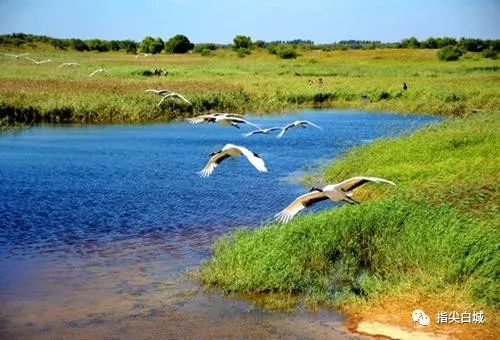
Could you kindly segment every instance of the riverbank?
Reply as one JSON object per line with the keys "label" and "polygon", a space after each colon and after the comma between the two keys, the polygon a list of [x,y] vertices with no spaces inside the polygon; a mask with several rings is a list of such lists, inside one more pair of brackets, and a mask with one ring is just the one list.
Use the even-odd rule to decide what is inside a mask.
{"label": "riverbank", "polygon": [[[456,116],[479,110],[493,110],[499,107],[498,85],[500,61],[482,58],[480,54],[469,53],[458,62],[444,62],[437,59],[436,50],[408,49],[357,50],[339,51],[302,51],[300,57],[294,60],[282,60],[264,50],[257,50],[245,58],[238,57],[232,50],[218,50],[208,57],[196,54],[178,55],[158,55],[146,58],[119,52],[108,53],[60,51],[48,48],[24,49],[10,52],[27,52],[35,59],[52,59],[50,63],[34,66],[29,60],[0,57],[0,120],[10,124],[17,123],[134,123],[168,121],[211,111],[248,112],[260,113],[289,111],[309,107],[340,108],[355,108],[374,111],[413,112]],[[166,101],[161,107],[156,106],[160,97],[143,93],[148,88],[164,88],[186,95],[193,105],[177,100]],[[154,76],[147,73],[157,68],[168,70],[167,76]],[[103,66],[110,74],[98,74],[90,78],[89,73]],[[80,66],[58,68],[59,63],[76,61]],[[402,90],[403,82],[408,83],[408,90]]]}
{"label": "riverbank", "polygon": [[[499,182],[497,177],[500,160],[498,111],[450,119],[409,136],[382,140],[354,149],[326,168],[323,179],[327,182],[334,182],[359,174],[388,178],[399,184],[396,188],[372,185],[358,190],[356,197],[365,203],[358,206],[345,206],[299,217],[284,225],[270,224],[254,230],[241,229],[219,240],[214,248],[214,255],[201,269],[200,276],[205,283],[219,287],[225,291],[258,294],[270,292],[285,292],[303,295],[307,304],[336,306],[356,320],[378,321],[412,329],[411,312],[417,308],[427,311],[433,325],[420,331],[446,332],[463,339],[479,334],[484,338],[498,334],[498,283],[497,278],[499,239]],[[459,312],[485,311],[486,324],[466,325],[437,325],[435,316],[438,311]]]}

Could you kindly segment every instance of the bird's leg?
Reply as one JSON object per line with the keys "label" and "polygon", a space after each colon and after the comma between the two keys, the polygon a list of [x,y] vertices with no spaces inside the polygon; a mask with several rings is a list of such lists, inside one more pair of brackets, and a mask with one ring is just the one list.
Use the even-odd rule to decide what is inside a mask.
{"label": "bird's leg", "polygon": [[360,204],[360,202],[355,200],[351,197],[347,195],[346,195],[344,199],[343,200],[348,203],[354,205]]}
{"label": "bird's leg", "polygon": [[238,125],[235,123],[231,123],[231,125],[239,129],[240,129],[239,125]]}

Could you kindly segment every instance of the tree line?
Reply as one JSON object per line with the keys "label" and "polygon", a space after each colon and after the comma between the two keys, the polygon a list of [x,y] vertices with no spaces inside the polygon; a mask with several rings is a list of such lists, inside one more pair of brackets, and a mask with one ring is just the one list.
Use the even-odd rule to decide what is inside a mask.
{"label": "tree line", "polygon": [[101,52],[112,51],[125,51],[129,53],[141,52],[154,54],[163,52],[170,53],[186,53],[192,50],[196,53],[207,54],[219,48],[232,48],[241,56],[249,54],[252,49],[259,48],[268,49],[269,53],[293,57],[296,48],[306,49],[337,50],[387,48],[440,49],[446,48],[456,50],[462,53],[469,52],[481,52],[496,56],[500,51],[500,39],[455,38],[451,37],[430,37],[424,40],[419,40],[415,37],[406,38],[398,42],[386,42],[366,40],[345,40],[324,44],[316,44],[312,41],[299,39],[284,41],[272,41],[268,42],[261,40],[252,41],[249,36],[237,35],[233,40],[233,44],[222,44],[208,43],[194,44],[184,35],[178,34],[165,41],[161,38],[148,36],[139,42],[132,40],[113,40],[91,39],[85,40],[73,38],[69,39],[54,38],[46,36],[20,33],[0,35],[0,44],[18,47],[22,45],[36,47],[36,43],[47,43],[58,49],[64,50],[71,49],[78,51],[97,51]]}

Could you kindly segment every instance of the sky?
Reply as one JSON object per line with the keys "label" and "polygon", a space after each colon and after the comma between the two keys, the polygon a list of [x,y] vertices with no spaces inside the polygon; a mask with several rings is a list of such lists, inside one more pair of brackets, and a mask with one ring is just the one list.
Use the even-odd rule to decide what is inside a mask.
{"label": "sky", "polygon": [[283,0],[147,0],[140,1],[126,0],[0,0],[0,34],[20,32],[63,38],[131,39],[139,41],[148,35],[166,40],[176,34],[184,34],[193,42],[231,43],[234,36],[239,34],[248,35],[254,40],[279,40],[308,39],[318,43],[325,43],[351,39],[364,40],[379,40],[383,42],[394,42],[412,36],[423,39],[433,36],[470,37],[488,39],[500,39],[500,0],[309,0],[305,1]]}

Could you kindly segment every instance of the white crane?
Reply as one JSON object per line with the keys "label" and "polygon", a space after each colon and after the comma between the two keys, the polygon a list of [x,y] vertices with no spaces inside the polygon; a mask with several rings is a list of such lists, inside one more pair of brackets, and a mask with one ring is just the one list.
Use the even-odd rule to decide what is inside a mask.
{"label": "white crane", "polygon": [[159,106],[168,98],[172,98],[176,97],[181,99],[190,105],[192,105],[192,104],[187,98],[180,94],[178,93],[172,92],[168,94],[159,94],[163,96],[163,97],[157,105],[158,106]]}
{"label": "white crane", "polygon": [[273,131],[279,130],[282,128],[280,127],[272,127],[270,128],[258,129],[245,134],[243,135],[246,137],[253,136],[251,135],[258,134],[268,134]]}
{"label": "white crane", "polygon": [[281,131],[277,138],[281,138],[285,133],[288,129],[296,127],[300,127],[305,128],[306,125],[310,125],[315,127],[321,130],[321,127],[309,121],[303,120],[301,121],[297,120],[299,121],[295,121],[281,128]]}
{"label": "white crane", "polygon": [[144,93],[154,93],[154,94],[162,96],[168,93],[169,91],[170,93],[172,92],[165,89],[147,89],[149,90],[145,90]]}
{"label": "white crane", "polygon": [[25,57],[25,59],[32,61],[35,65],[38,65],[51,62],[51,59],[44,60],[40,61],[36,61],[35,59],[29,57]]}
{"label": "white crane", "polygon": [[239,114],[229,113],[211,113],[209,114],[199,115],[195,117],[188,118],[184,119],[189,122],[191,124],[197,124],[209,122],[215,122],[215,118],[223,116],[229,118],[244,118],[244,116]]}
{"label": "white crane", "polygon": [[68,63],[63,63],[58,66],[58,68],[65,67],[79,66],[80,65],[79,63],[71,62],[66,62]]}
{"label": "white crane", "polygon": [[195,117],[186,119],[190,124],[211,123],[219,123],[225,125],[230,125],[235,127],[240,128],[238,124],[245,124],[253,126],[258,129],[262,129],[259,126],[241,117],[244,117],[238,114],[228,113],[211,113],[213,114],[202,115]]}
{"label": "white crane", "polygon": [[368,182],[385,183],[393,185],[397,185],[393,182],[382,178],[358,176],[348,179],[336,184],[328,185],[321,189],[313,187],[309,192],[300,196],[282,211],[275,215],[275,218],[280,222],[288,222],[299,212],[305,208],[317,202],[329,199],[333,201],[344,201],[351,204],[360,204],[352,198],[352,190]]}
{"label": "white crane", "polygon": [[221,162],[227,158],[232,157],[236,157],[240,155],[244,155],[253,166],[260,172],[268,172],[263,159],[257,154],[251,151],[244,147],[231,144],[226,144],[222,149],[209,155],[212,156],[204,168],[197,173],[202,177],[207,177],[211,175],[214,170]]}
{"label": "white crane", "polygon": [[2,53],[3,55],[17,59],[21,58],[21,57],[29,55],[29,53],[16,54],[6,53]]}
{"label": "white crane", "polygon": [[102,68],[100,68],[94,71],[90,74],[89,73],[89,77],[91,77],[98,73],[105,73],[109,75],[111,75],[108,71]]}
{"label": "white crane", "polygon": [[134,57],[137,58],[141,55],[143,55],[145,57],[153,56],[153,54],[147,53],[141,53],[143,52],[139,53]]}

